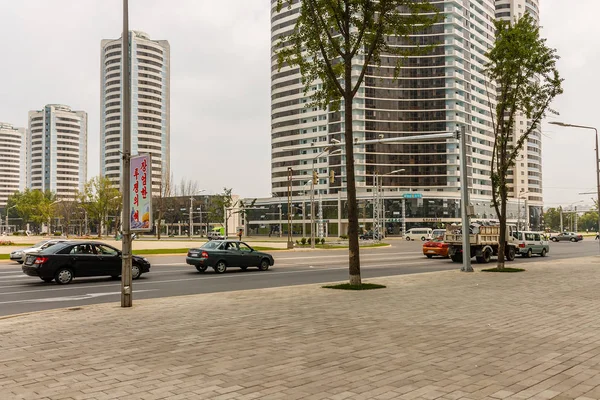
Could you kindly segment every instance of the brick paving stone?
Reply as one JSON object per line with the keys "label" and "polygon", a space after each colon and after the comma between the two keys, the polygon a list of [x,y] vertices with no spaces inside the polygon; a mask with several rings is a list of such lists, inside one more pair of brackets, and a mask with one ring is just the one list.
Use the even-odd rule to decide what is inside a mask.
{"label": "brick paving stone", "polygon": [[[600,307],[597,297],[599,256],[566,260],[529,262],[525,274],[465,274],[455,271],[378,278],[373,281],[389,286],[383,290],[359,292],[330,291],[311,285],[135,301],[133,309],[122,309],[114,304],[87,306],[78,311],[58,310],[0,320],[0,399],[54,400],[67,399],[172,399],[367,399],[548,399],[561,400],[581,398],[600,399]],[[214,341],[227,331],[227,340]],[[70,331],[68,339],[61,334]]]}

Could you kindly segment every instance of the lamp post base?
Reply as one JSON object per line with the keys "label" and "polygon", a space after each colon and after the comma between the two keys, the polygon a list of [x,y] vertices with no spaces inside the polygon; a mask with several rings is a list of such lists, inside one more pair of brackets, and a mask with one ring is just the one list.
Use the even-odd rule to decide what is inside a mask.
{"label": "lamp post base", "polygon": [[294,247],[294,243],[292,241],[288,241],[287,244],[287,249],[293,249]]}

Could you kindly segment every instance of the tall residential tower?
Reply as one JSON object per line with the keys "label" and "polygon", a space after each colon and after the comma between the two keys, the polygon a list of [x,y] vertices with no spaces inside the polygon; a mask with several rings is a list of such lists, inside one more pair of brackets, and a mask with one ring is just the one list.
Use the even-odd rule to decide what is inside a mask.
{"label": "tall residential tower", "polygon": [[[162,176],[168,176],[170,168],[170,47],[167,40],[151,40],[146,33],[135,31],[129,31],[130,50],[129,54],[131,66],[131,120],[132,154],[150,153],[152,157],[152,185],[155,194],[159,189]],[[122,103],[121,38],[101,41],[101,84],[100,167],[101,174],[107,177],[117,185],[121,183],[121,162],[122,136],[121,123]]]}
{"label": "tall residential tower", "polygon": [[26,161],[25,163],[26,131],[24,128],[16,128],[9,124],[0,122],[0,209],[4,209],[7,203],[8,197],[17,191],[24,190],[26,179]]}
{"label": "tall residential tower", "polygon": [[65,199],[73,199],[77,190],[82,190],[87,178],[87,113],[83,111],[73,111],[68,105],[50,104],[38,111],[30,111],[28,120],[27,157],[27,188],[45,191],[49,190],[55,193],[58,198]]}

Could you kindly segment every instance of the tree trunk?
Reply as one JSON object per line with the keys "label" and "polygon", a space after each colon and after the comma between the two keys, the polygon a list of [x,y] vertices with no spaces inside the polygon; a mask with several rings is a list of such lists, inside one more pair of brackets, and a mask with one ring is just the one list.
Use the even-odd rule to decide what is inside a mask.
{"label": "tree trunk", "polygon": [[352,103],[351,88],[351,65],[346,62],[345,71],[345,94],[344,98],[345,124],[345,130],[344,134],[345,140],[346,166],[346,174],[347,180],[346,184],[348,212],[348,229],[349,251],[349,283],[352,285],[361,285],[361,279],[359,249],[358,224],[358,208],[356,192],[354,161],[354,144],[352,124],[353,122]]}
{"label": "tree trunk", "polygon": [[162,213],[159,209],[158,215],[158,219],[156,223],[157,235],[157,240],[160,240],[161,238],[161,223]]}
{"label": "tree trunk", "polygon": [[[505,265],[506,243],[506,224],[507,194],[505,188],[500,188],[500,213],[499,217],[500,229],[498,257],[497,268],[500,270],[504,269]],[[501,185],[505,185],[501,181]]]}

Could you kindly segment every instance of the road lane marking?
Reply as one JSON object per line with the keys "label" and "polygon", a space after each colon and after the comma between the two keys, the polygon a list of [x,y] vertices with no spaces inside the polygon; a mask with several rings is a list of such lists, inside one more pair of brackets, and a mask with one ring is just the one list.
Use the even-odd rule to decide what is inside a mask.
{"label": "road lane marking", "polygon": [[[0,304],[29,303],[42,303],[61,302],[70,301],[85,300],[99,297],[117,295],[121,295],[121,292],[103,292],[99,293],[93,293],[81,295],[58,297],[35,299],[28,299],[8,301],[0,302]],[[141,290],[137,290],[136,293],[149,292],[153,291],[157,291],[160,289],[143,289]]]}
{"label": "road lane marking", "polygon": [[[235,273],[237,274],[223,275],[216,275],[193,277],[175,279],[158,281],[134,281],[133,286],[147,285],[188,281],[214,279],[229,279],[241,276],[242,275],[248,278],[264,275],[264,273],[255,273],[247,274]],[[110,287],[117,285],[121,283],[116,282],[112,284],[79,286],[75,285],[71,287],[58,287],[34,290],[0,293],[0,296],[14,295],[19,294],[44,292],[51,291],[72,290],[93,288]],[[269,276],[275,275],[314,272],[323,272],[337,270],[347,270],[348,266],[339,267],[318,269],[308,269],[296,271],[273,271],[268,273]],[[395,263],[393,264],[371,265],[364,265],[360,267],[364,269],[388,267],[403,267]],[[430,264],[431,260],[424,260],[421,262],[415,262],[408,266],[408,267],[419,264]],[[6,286],[3,288],[18,287],[23,287],[20,285],[15,285],[11,286]]]}

